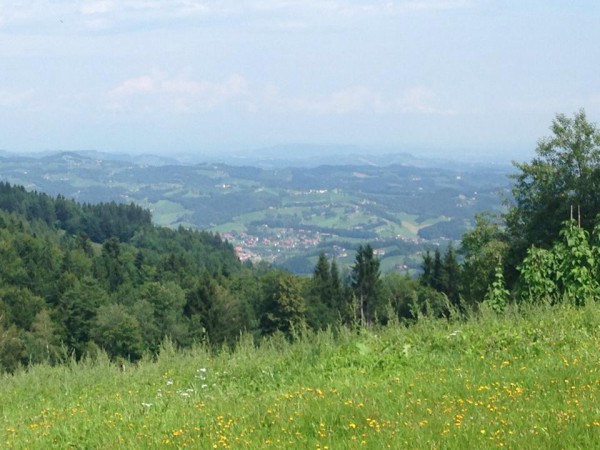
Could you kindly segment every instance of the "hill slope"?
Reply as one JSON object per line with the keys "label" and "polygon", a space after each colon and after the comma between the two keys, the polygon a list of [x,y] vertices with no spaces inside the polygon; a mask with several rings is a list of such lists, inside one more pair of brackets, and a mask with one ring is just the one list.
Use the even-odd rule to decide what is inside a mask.
{"label": "hill slope", "polygon": [[181,354],[167,344],[156,361],[145,360],[122,371],[102,357],[61,367],[38,366],[12,376],[3,376],[0,388],[0,441],[5,448],[85,447],[90,448],[338,448],[536,448],[596,448],[600,421],[598,408],[600,385],[597,351],[600,346],[600,307],[595,304],[579,309],[565,307],[533,309],[510,313],[505,317],[484,316],[465,322],[423,320],[411,328],[396,326],[356,334],[344,331],[335,338],[328,334],[308,335],[293,345],[274,336],[256,347],[250,338],[242,338],[236,350],[215,355],[201,348]]}

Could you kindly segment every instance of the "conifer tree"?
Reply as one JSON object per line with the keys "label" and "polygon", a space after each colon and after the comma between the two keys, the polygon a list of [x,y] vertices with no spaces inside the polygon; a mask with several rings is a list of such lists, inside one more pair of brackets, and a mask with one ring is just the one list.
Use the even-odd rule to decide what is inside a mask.
{"label": "conifer tree", "polygon": [[379,297],[380,271],[380,263],[371,246],[368,244],[364,245],[360,245],[357,250],[354,264],[351,271],[351,285],[358,302],[358,308],[357,315],[361,325],[365,325],[373,321]]}
{"label": "conifer tree", "polygon": [[429,250],[427,250],[423,257],[422,270],[422,274],[420,277],[420,282],[425,286],[432,287],[433,271],[433,259]]}
{"label": "conifer tree", "polygon": [[442,290],[447,296],[451,303],[456,306],[459,304],[460,293],[459,290],[460,268],[453,245],[451,243],[445,252],[442,263],[442,274],[441,278]]}

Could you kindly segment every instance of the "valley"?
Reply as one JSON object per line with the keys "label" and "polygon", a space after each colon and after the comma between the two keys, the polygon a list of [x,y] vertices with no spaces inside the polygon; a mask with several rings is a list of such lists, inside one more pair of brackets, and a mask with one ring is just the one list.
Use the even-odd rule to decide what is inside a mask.
{"label": "valley", "polygon": [[62,195],[82,203],[107,202],[134,203],[150,210],[155,224],[170,227],[189,227],[217,232],[234,245],[240,258],[254,262],[265,261],[299,274],[311,273],[320,252],[336,258],[342,268],[353,264],[354,249],[361,243],[370,241],[381,261],[383,271],[418,272],[423,250],[457,241],[472,224],[475,214],[484,211],[498,212],[502,210],[502,198],[508,196],[509,166],[460,163],[446,164],[440,161],[424,161],[402,154],[372,162],[358,156],[340,159],[341,165],[326,164],[315,166],[304,165],[266,164],[258,160],[255,166],[227,164],[214,162],[196,163],[179,163],[169,159],[101,154],[94,152],[67,152],[34,157],[3,155],[0,159],[0,180],[52,195]]}

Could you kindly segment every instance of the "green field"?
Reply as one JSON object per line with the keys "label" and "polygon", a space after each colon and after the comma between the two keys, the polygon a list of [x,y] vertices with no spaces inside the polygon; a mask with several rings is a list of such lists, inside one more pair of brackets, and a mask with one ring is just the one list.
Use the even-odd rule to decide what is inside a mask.
{"label": "green field", "polygon": [[151,203],[146,200],[144,202],[140,202],[141,207],[147,208],[152,212],[153,222],[159,226],[168,226],[174,223],[181,223],[184,218],[188,217],[191,213],[191,211],[186,210],[183,206],[178,203],[167,200],[160,200],[154,203]]}
{"label": "green field", "polygon": [[600,305],[592,304],[578,310],[570,306],[511,309],[502,317],[483,311],[467,321],[423,319],[408,327],[398,324],[386,328],[305,335],[291,343],[277,336],[258,342],[244,336],[234,350],[214,353],[202,347],[183,353],[166,344],[157,358],[121,368],[104,357],[54,367],[38,366],[2,377],[0,385],[0,447],[24,449],[75,448],[253,448],[328,449],[439,448],[597,449],[600,432]]}

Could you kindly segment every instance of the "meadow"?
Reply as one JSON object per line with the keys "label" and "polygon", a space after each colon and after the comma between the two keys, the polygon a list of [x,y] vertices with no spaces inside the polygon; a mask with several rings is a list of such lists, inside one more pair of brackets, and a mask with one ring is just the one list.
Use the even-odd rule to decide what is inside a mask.
{"label": "meadow", "polygon": [[587,449],[600,448],[600,304],[577,308],[566,305],[510,308],[500,316],[485,309],[469,318],[444,320],[424,317],[413,325],[392,324],[388,327],[300,334],[293,343],[278,335],[258,341],[244,335],[233,349],[214,352],[207,345],[180,352],[166,342],[158,356],[120,367],[104,355],[55,367],[39,365],[0,377],[0,447],[10,449],[89,448],[184,448],[217,449],[223,448],[358,449],[502,448]]}

